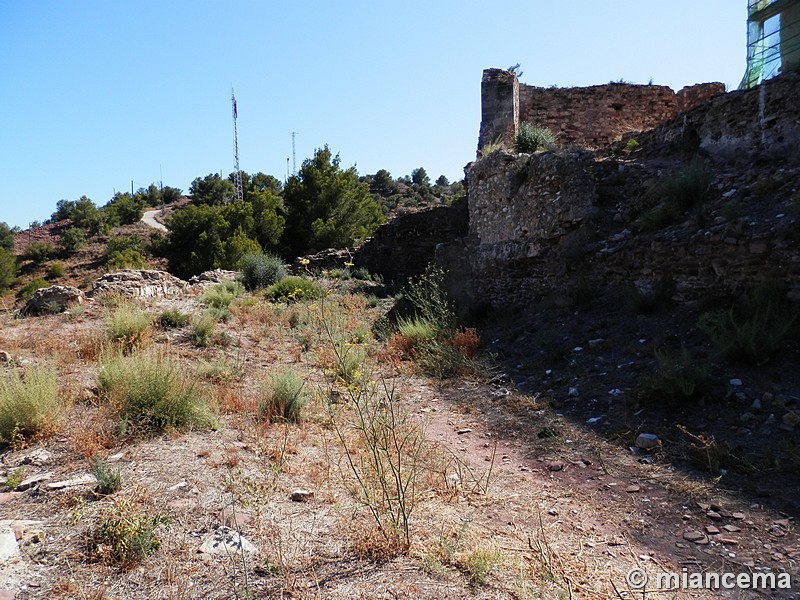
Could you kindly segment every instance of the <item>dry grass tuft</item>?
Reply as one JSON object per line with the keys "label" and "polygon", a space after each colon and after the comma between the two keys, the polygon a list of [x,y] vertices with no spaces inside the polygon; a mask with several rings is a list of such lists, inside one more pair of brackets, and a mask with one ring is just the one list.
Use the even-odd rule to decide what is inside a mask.
{"label": "dry grass tuft", "polygon": [[257,405],[255,397],[241,389],[224,386],[216,387],[215,396],[220,413],[225,414],[255,414]]}
{"label": "dry grass tuft", "polygon": [[401,532],[387,532],[372,524],[366,524],[361,518],[352,523],[349,534],[353,552],[359,557],[379,563],[388,561],[406,554],[408,550],[408,545]]}
{"label": "dry grass tuft", "polygon": [[35,366],[28,369],[22,378],[14,368],[5,374],[0,375],[0,443],[12,444],[20,440],[49,435],[55,432],[66,407],[59,397],[55,366]]}
{"label": "dry grass tuft", "polygon": [[74,451],[87,459],[97,456],[102,456],[117,444],[117,431],[116,414],[113,408],[107,405],[93,406],[83,405],[79,419],[72,422],[68,434],[70,444]]}

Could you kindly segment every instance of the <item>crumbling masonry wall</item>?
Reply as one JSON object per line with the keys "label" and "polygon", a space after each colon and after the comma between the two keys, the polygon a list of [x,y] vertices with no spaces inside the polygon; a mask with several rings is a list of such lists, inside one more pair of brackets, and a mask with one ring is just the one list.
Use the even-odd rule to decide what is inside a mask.
{"label": "crumbling masonry wall", "polygon": [[[662,166],[690,155],[701,155],[724,174],[718,193],[745,200],[756,177],[750,172],[757,164],[761,179],[800,180],[800,73],[790,73],[771,80],[754,89],[717,96],[637,137],[645,154],[655,152],[652,165],[644,158],[599,156],[579,151],[528,155],[496,151],[466,167],[469,208],[469,235],[436,249],[440,264],[453,272],[451,279],[462,301],[503,305],[525,305],[531,298],[555,292],[565,293],[572,287],[618,288],[633,285],[643,290],[665,277],[675,282],[675,299],[686,301],[699,298],[710,289],[740,289],[767,279],[787,282],[793,298],[800,299],[800,248],[797,244],[793,216],[776,210],[764,223],[743,225],[735,220],[716,220],[703,227],[687,223],[652,232],[632,233],[621,208],[618,215],[609,215],[663,176]],[[610,206],[597,200],[610,185],[616,202]],[[602,234],[597,226],[597,218],[603,222]]]}
{"label": "crumbling masonry wall", "polygon": [[[524,306],[542,295],[560,294],[566,297],[573,288],[620,289],[634,286],[641,290],[653,290],[664,277],[675,283],[675,300],[688,301],[699,299],[710,289],[737,290],[765,280],[784,281],[790,286],[792,297],[800,299],[800,248],[794,242],[794,226],[782,214],[769,229],[754,230],[733,221],[711,224],[706,228],[677,226],[658,231],[633,234],[631,225],[604,214],[604,233],[599,238],[593,220],[608,209],[597,206],[600,184],[618,170],[616,161],[596,161],[587,153],[519,155],[498,151],[468,167],[470,235],[437,248],[438,264],[451,272],[450,289],[463,305]],[[651,176],[631,170],[629,177]],[[800,174],[797,164],[791,171]]]}
{"label": "crumbling masonry wall", "polygon": [[513,139],[520,122],[534,122],[548,127],[557,137],[561,145],[589,149],[601,148],[621,139],[625,133],[649,130],[725,91],[723,83],[706,83],[684,88],[676,93],[667,86],[617,83],[578,88],[542,88],[519,83],[514,73],[500,69],[488,69],[483,72],[481,87],[482,101],[482,118],[479,137],[478,152],[487,144],[502,140],[508,145]]}
{"label": "crumbling masonry wall", "polygon": [[[625,217],[623,207],[662,175],[663,164],[680,164],[681,157],[699,154],[716,165],[728,183],[716,191],[747,202],[749,185],[771,173],[787,181],[800,178],[800,73],[792,73],[770,80],[756,89],[719,95],[636,137],[641,147],[633,155],[568,151],[530,155],[499,151],[466,165],[467,203],[400,217],[377,230],[375,236],[353,255],[354,263],[397,281],[421,271],[432,258],[449,272],[448,289],[462,304],[525,305],[531,298],[555,292],[564,294],[573,287],[616,288],[634,285],[644,290],[666,276],[675,282],[675,300],[699,299],[711,288],[737,289],[768,278],[788,282],[794,297],[800,299],[800,253],[792,214],[777,212],[758,229],[732,221],[710,222],[704,229],[689,223],[635,235]],[[704,88],[685,91],[687,106],[703,98]],[[504,75],[506,84],[513,88],[513,80]],[[603,224],[598,238],[598,218]]]}

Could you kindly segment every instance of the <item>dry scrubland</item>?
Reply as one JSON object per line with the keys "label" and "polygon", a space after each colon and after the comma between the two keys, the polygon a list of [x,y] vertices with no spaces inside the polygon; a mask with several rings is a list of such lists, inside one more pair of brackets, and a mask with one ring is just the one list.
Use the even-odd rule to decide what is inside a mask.
{"label": "dry scrubland", "polygon": [[[0,586],[22,598],[636,598],[625,585],[625,573],[637,564],[681,571],[671,551],[680,535],[680,512],[710,489],[650,464],[645,474],[632,457],[555,415],[542,398],[517,394],[477,351],[476,332],[455,327],[432,287],[420,297],[426,319],[401,321],[402,334],[392,334],[384,317],[395,299],[376,297],[377,283],[326,277],[316,281],[325,294],[313,300],[295,289],[277,303],[232,283],[209,287],[203,294],[136,304],[116,297],[99,298],[62,314],[14,320],[10,314],[2,315],[0,347],[11,359],[0,395],[0,433],[11,445],[2,456],[0,506],[5,519],[15,520],[21,554],[2,567]],[[216,534],[237,541],[239,531],[250,544],[214,555],[199,549]],[[557,427],[562,435],[520,435]]]}

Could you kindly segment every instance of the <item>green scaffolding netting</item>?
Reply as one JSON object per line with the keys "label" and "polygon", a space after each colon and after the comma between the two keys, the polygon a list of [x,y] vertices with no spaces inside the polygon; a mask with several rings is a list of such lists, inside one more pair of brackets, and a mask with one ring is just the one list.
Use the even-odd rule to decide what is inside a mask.
{"label": "green scaffolding netting", "polygon": [[785,72],[800,69],[800,0],[748,0],[747,63],[747,69],[739,89],[746,89],[757,85],[765,80]]}

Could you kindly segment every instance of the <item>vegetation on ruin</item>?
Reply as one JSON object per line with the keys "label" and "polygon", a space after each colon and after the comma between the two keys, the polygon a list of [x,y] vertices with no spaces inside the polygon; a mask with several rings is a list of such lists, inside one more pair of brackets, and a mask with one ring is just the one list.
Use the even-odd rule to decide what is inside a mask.
{"label": "vegetation on ruin", "polygon": [[557,141],[556,137],[549,128],[540,124],[529,122],[523,122],[519,124],[514,140],[514,148],[516,152],[523,153],[534,153],[540,151],[551,151],[556,149],[557,145]]}

